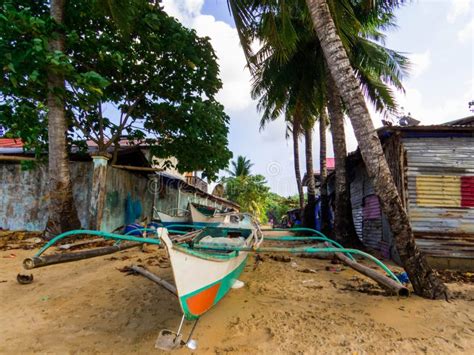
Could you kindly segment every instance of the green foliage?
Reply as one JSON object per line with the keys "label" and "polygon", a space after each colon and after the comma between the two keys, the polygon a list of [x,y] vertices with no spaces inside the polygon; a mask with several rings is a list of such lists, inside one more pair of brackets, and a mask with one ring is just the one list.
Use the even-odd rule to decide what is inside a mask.
{"label": "green foliage", "polygon": [[226,169],[227,172],[233,177],[243,176],[247,176],[250,175],[250,170],[253,165],[245,156],[241,156],[239,155],[236,160],[231,162],[232,169]]}
{"label": "green foliage", "polygon": [[[227,139],[229,119],[215,97],[221,85],[216,57],[208,38],[201,38],[168,15],[157,5],[139,0],[122,0],[129,5],[132,16],[124,17],[113,8],[103,11],[103,1],[86,0],[68,1],[64,25],[60,28],[49,16],[48,1],[21,0],[17,1],[0,1],[0,65],[2,69],[2,85],[0,89],[0,123],[9,129],[10,133],[28,142],[34,140],[36,148],[43,152],[47,139],[46,118],[47,70],[52,69],[63,75],[66,81],[66,90],[55,94],[65,98],[71,136],[78,140],[93,139],[103,151],[111,148],[125,133],[131,140],[151,138],[152,152],[163,159],[174,155],[179,161],[177,169],[181,171],[203,170],[210,179],[226,165],[232,155],[227,146]],[[66,53],[48,51],[47,45],[55,30],[65,33]],[[128,26],[116,27],[112,19],[122,19]],[[119,119],[112,114],[118,111]]]}
{"label": "green foliage", "polygon": [[299,196],[297,195],[292,196],[288,197],[283,197],[277,194],[270,192],[267,196],[267,200],[266,205],[267,215],[269,219],[272,218],[275,224],[276,223],[280,222],[283,216],[285,216],[287,211],[294,209],[299,207]]}
{"label": "green foliage", "polygon": [[264,176],[260,175],[252,175],[242,176],[224,178],[223,182],[225,185],[225,196],[226,198],[239,204],[242,212],[248,212],[252,214],[262,222],[266,222],[267,220],[266,212],[267,204],[267,197],[269,193],[269,188]]}
{"label": "green foliage", "polygon": [[222,182],[225,186],[225,197],[241,206],[241,211],[251,213],[263,223],[265,223],[271,218],[276,222],[280,220],[283,215],[285,215],[287,210],[298,207],[298,197],[292,197],[286,198],[272,192],[271,193],[264,176],[260,175],[250,175],[250,169],[253,165],[248,159],[243,156],[238,156],[237,160],[232,162],[233,169],[227,172],[232,176],[223,178]]}
{"label": "green foliage", "polygon": [[[260,98],[259,107],[263,111],[262,126],[267,122],[285,114],[292,116],[301,108],[303,115],[317,112],[324,100],[326,66],[324,57],[304,0],[287,1],[235,0],[227,0],[230,4],[235,3],[231,8],[244,49],[246,45],[257,39],[262,45],[258,52],[244,51],[254,76],[253,97]],[[397,52],[383,47],[384,34],[380,32],[394,26],[394,8],[401,3],[397,1],[375,1],[367,0],[359,1],[340,0],[328,2],[339,35],[366,96],[374,105],[377,110],[384,113],[396,113],[397,107],[390,85],[402,91],[401,79],[408,69],[408,59]]]}

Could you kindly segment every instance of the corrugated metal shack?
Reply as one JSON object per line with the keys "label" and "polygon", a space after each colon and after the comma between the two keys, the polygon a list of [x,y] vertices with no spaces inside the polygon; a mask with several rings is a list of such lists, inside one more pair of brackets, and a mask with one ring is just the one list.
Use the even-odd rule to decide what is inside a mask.
{"label": "corrugated metal shack", "polygon": [[[203,191],[181,179],[172,175],[155,171],[148,162],[146,150],[135,147],[126,146],[120,149],[115,164],[106,166],[105,198],[100,227],[104,231],[112,231],[125,223],[127,199],[141,206],[141,217],[153,218],[153,209],[164,210],[187,207],[188,202],[194,202],[208,206],[238,210],[239,206],[231,202]],[[43,163],[37,163],[33,169],[22,169],[21,161],[34,160],[31,154],[23,152],[21,142],[0,138],[0,229],[11,230],[43,231],[47,222],[48,186],[48,177],[47,166]],[[83,228],[88,228],[91,224],[90,218],[91,206],[95,201],[91,201],[94,164],[90,155],[70,154],[70,166],[73,185],[73,192],[80,221]]]}
{"label": "corrugated metal shack", "polygon": [[[382,127],[378,131],[388,163],[404,205],[408,212],[418,246],[426,254],[433,265],[440,267],[474,269],[474,116],[440,125],[400,127],[396,126]],[[385,256],[398,260],[388,222],[381,210],[380,202],[374,191],[372,183],[368,177],[359,150],[349,156],[349,174],[353,217],[357,233],[365,245],[382,252]]]}

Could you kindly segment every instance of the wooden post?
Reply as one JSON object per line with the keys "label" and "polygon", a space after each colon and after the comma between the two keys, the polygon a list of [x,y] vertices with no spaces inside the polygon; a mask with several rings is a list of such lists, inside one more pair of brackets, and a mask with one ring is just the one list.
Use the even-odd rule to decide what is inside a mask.
{"label": "wooden post", "polygon": [[[408,288],[392,279],[374,270],[348,258],[347,256],[342,253],[337,253],[337,252],[333,254],[345,264],[355,270],[377,282],[381,286],[386,289],[398,296],[409,297],[409,292]],[[325,242],[325,247],[332,247],[329,243]]]}
{"label": "wooden post", "polygon": [[130,269],[144,276],[165,288],[167,290],[176,296],[178,296],[177,290],[175,286],[164,280],[156,275],[141,267],[135,265],[131,265]]}
{"label": "wooden post", "polygon": [[157,205],[157,201],[159,198],[160,182],[159,175],[155,174],[149,174],[148,177],[149,178],[151,182],[149,185],[148,193],[149,192],[153,194],[152,212],[151,216],[152,220],[159,218],[158,217],[157,213],[155,212],[159,210]]}
{"label": "wooden post", "polygon": [[82,251],[78,252],[68,253],[64,253],[47,255],[37,256],[30,258],[24,259],[23,264],[24,268],[28,270],[55,264],[63,263],[81,260],[111,254],[123,250],[124,250],[142,245],[141,243],[129,242],[124,242],[116,245]]}
{"label": "wooden post", "polygon": [[91,230],[100,230],[102,221],[105,204],[106,186],[107,167],[107,163],[111,156],[106,153],[102,154],[93,155],[93,173],[91,195],[89,210],[89,217],[90,219],[89,224]]}

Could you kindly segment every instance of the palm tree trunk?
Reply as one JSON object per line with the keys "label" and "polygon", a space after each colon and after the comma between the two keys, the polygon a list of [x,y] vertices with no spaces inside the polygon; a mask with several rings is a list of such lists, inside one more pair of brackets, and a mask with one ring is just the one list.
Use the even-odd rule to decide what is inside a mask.
{"label": "palm tree trunk", "polygon": [[320,41],[331,75],[342,98],[347,107],[356,138],[369,176],[373,181],[375,191],[381,201],[383,211],[389,222],[400,258],[414,288],[416,294],[429,298],[439,298],[447,296],[447,288],[435,274],[416,244],[408,216],[403,206],[390,171],[379,139],[375,130],[362,93],[360,89],[359,81],[355,75],[335,26],[326,0],[306,0],[316,33]]}
{"label": "palm tree trunk", "polygon": [[331,130],[335,159],[335,202],[334,231],[337,239],[344,243],[346,246],[361,247],[362,244],[356,233],[354,225],[350,195],[349,181],[347,180],[346,163],[347,153],[345,135],[344,120],[342,104],[333,80],[328,71],[327,84],[328,108],[331,125]]}
{"label": "palm tree trunk", "polygon": [[305,209],[303,221],[306,228],[315,228],[315,216],[316,194],[313,163],[312,137],[313,131],[313,127],[305,127],[304,134],[305,132],[305,147],[306,169],[307,182],[308,200]]}
{"label": "palm tree trunk", "polygon": [[[73,195],[66,141],[66,135],[67,129],[64,104],[64,100],[62,94],[65,90],[65,84],[63,75],[53,70],[49,70],[47,79],[48,89],[47,101],[48,111],[49,171],[49,218],[46,226],[45,237],[49,238],[64,231],[72,229],[80,228],[80,224],[74,202]],[[65,8],[65,0],[52,0],[50,9],[51,17],[59,24],[63,23]],[[56,37],[49,42],[49,49],[52,51],[64,51],[64,35],[56,32]]]}
{"label": "palm tree trunk", "polygon": [[292,135],[293,141],[294,166],[295,173],[298,191],[299,199],[299,205],[301,212],[304,208],[304,194],[302,185],[300,165],[299,158],[299,129],[298,124],[293,123]]}
{"label": "palm tree trunk", "polygon": [[321,231],[327,235],[331,234],[329,219],[329,210],[328,195],[328,191],[326,183],[327,175],[327,146],[326,139],[327,119],[327,115],[325,109],[323,109],[320,116],[319,123],[320,147],[320,190],[321,212]]}

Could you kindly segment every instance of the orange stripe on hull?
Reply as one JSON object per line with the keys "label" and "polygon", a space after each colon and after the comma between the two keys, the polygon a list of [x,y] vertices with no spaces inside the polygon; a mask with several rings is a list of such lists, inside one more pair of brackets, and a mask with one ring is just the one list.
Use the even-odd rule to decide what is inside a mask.
{"label": "orange stripe on hull", "polygon": [[218,283],[189,298],[186,301],[189,311],[194,315],[198,316],[204,313],[212,307],[220,286],[220,283]]}

